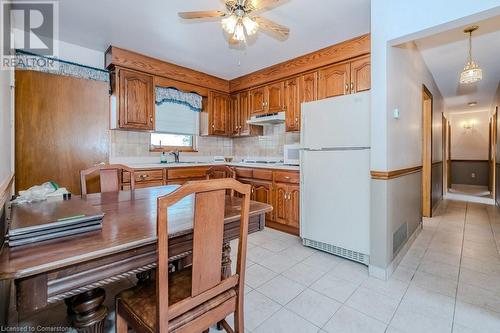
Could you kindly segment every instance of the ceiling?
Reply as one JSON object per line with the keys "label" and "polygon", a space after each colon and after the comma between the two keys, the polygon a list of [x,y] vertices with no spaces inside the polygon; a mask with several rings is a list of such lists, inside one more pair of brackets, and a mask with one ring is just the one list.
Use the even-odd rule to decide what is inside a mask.
{"label": "ceiling", "polygon": [[290,28],[290,37],[285,41],[279,41],[260,31],[245,51],[230,48],[222,31],[219,20],[192,22],[182,20],[177,15],[178,11],[224,10],[224,0],[150,0],[146,1],[128,0],[60,0],[59,5],[59,15],[60,19],[59,34],[60,40],[104,52],[109,45],[114,45],[208,73],[226,79],[232,79],[272,65],[369,32],[370,28],[370,0],[316,0],[312,1],[300,0],[286,0],[284,4],[262,14],[262,16]]}
{"label": "ceiling", "polygon": [[[431,72],[445,100],[447,112],[461,112],[483,110],[489,110],[493,102],[496,91],[500,81],[500,63],[499,59],[500,41],[500,17],[490,19],[476,23],[480,29],[473,33],[472,46],[472,52],[473,58],[483,70],[483,79],[476,84],[468,85],[459,85],[459,79],[460,73],[466,64],[468,45],[468,37],[463,32],[465,26],[415,41],[428,68]],[[469,107],[468,103],[473,101],[477,102],[477,106]]]}

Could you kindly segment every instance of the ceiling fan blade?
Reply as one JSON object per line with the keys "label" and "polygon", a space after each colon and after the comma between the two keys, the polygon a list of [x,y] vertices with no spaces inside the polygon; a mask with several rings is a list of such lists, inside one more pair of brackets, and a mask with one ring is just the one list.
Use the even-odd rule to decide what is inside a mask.
{"label": "ceiling fan blade", "polygon": [[250,8],[252,12],[253,11],[258,11],[269,8],[277,6],[282,4],[286,0],[246,0],[246,2],[245,6]]}
{"label": "ceiling fan blade", "polygon": [[184,12],[180,12],[178,13],[179,17],[183,18],[184,19],[198,19],[205,18],[218,17],[222,17],[226,15],[226,13],[222,11],[216,10],[212,10],[214,11],[200,11]]}
{"label": "ceiling fan blade", "polygon": [[257,17],[252,17],[253,20],[258,23],[260,28],[269,32],[274,35],[278,36],[279,39],[285,39],[289,36],[290,29],[282,25],[276,23],[270,20],[266,19],[262,17],[256,16]]}

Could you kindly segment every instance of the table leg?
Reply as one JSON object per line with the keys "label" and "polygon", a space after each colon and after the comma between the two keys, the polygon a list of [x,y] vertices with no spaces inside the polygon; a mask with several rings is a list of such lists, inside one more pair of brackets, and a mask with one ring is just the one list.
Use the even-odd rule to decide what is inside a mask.
{"label": "table leg", "polygon": [[107,307],[103,305],[105,297],[105,291],[101,288],[97,288],[90,291],[75,296],[72,302],[72,308],[75,314],[73,325],[78,332],[85,333],[102,333],[108,312]]}
{"label": "table leg", "polygon": [[[232,275],[231,270],[231,247],[229,242],[224,242],[222,249],[222,274],[223,278],[227,278],[231,276]],[[217,330],[222,330],[223,328],[222,322],[218,322],[217,325]]]}

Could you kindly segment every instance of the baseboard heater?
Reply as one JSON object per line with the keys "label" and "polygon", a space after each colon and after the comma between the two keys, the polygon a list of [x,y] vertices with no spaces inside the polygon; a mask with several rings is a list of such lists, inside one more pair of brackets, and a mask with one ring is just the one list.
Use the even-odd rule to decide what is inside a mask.
{"label": "baseboard heater", "polygon": [[350,250],[340,247],[325,243],[312,240],[303,237],[303,245],[323,251],[338,256],[357,262],[361,263],[368,266],[369,264],[369,255]]}

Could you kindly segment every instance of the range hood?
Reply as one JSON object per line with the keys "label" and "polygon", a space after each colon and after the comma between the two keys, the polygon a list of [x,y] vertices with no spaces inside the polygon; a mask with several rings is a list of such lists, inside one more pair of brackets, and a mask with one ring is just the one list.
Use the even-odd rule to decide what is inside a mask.
{"label": "range hood", "polygon": [[285,122],[285,112],[276,112],[278,113],[267,114],[252,116],[247,122],[248,124],[255,125],[263,126],[270,125],[280,124]]}

